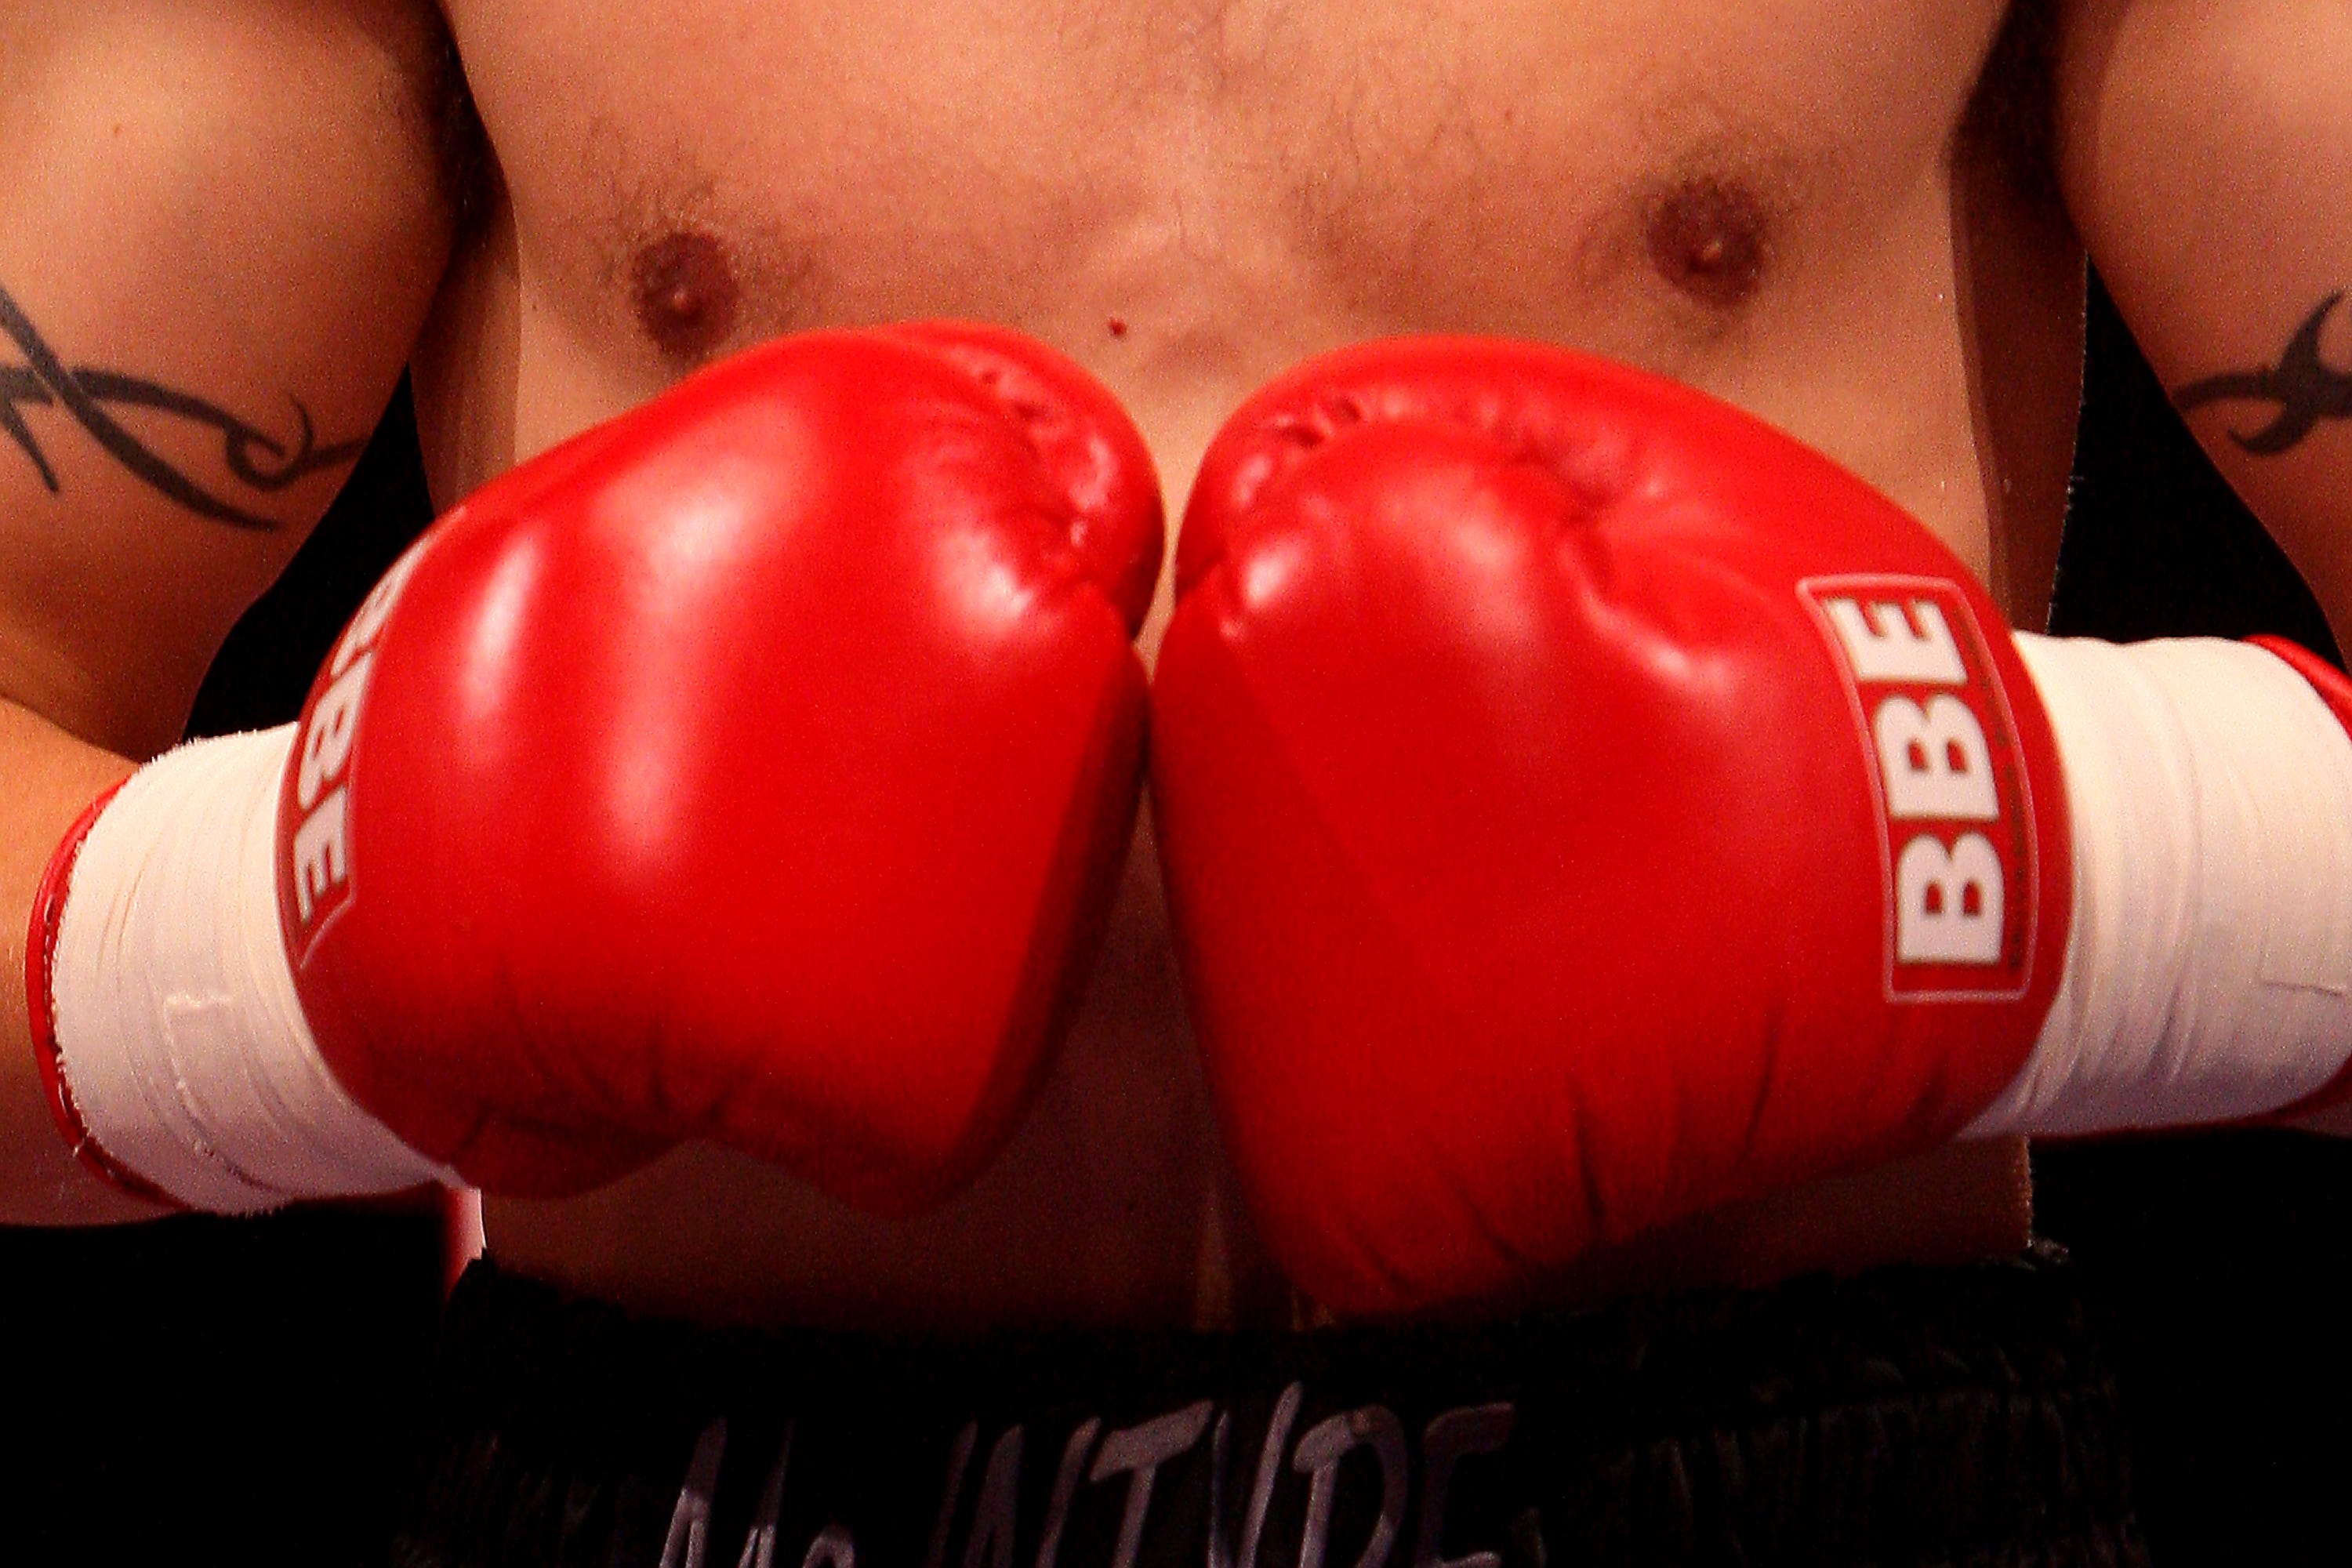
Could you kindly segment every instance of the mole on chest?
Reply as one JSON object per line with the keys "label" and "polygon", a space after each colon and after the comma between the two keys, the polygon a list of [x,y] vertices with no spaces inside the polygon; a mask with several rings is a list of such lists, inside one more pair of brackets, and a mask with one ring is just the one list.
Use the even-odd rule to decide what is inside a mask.
{"label": "mole on chest", "polygon": [[[733,204],[751,214],[723,224],[659,210],[624,221],[615,279],[633,331],[677,372],[691,369],[742,339],[837,319],[935,313],[945,300],[961,313],[1018,321],[1030,301],[1001,291],[1003,281],[1044,275],[988,262],[992,251],[970,237],[981,226],[1034,237],[1020,250],[1032,263],[1116,252],[1174,277],[1198,266],[1201,256],[1289,255],[1282,276],[1342,278],[1347,295],[1402,331],[1424,326],[1543,336],[1595,281],[1584,261],[1596,255],[1645,275],[1713,320],[1744,312],[1771,281],[1790,204],[1774,181],[1677,158],[1588,207],[1546,186],[1582,183],[1514,161],[1509,181],[1480,170],[1475,187],[1421,178],[1408,187],[1347,179],[1342,192],[1219,189],[1216,224],[1163,219],[1157,207],[1185,208],[1196,192],[1129,187],[1099,235],[1073,237],[1069,216],[1087,193],[1058,192],[1050,205],[1059,233],[1044,237],[1034,191],[1003,195],[987,226],[968,201],[912,216],[903,203],[893,208],[891,244],[877,246],[870,216],[856,197],[804,217],[790,236],[769,232],[759,191]],[[1214,281],[1238,320],[1255,308],[1243,273],[1227,265]],[[1104,300],[1114,338],[1129,325],[1122,294]],[[923,216],[937,243],[907,247],[908,216]],[[1160,262],[1150,237],[1181,236],[1183,247]],[[1116,242],[1121,224],[1148,238],[1131,246]],[[869,186],[894,184],[878,169]]]}

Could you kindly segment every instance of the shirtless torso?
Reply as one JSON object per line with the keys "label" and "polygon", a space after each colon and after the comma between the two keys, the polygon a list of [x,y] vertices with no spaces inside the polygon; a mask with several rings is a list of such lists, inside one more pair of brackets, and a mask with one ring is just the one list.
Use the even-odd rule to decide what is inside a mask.
{"label": "shirtless torso", "polygon": [[[1993,57],[2001,5],[1778,4],[1643,9],[1580,5],[1315,6],[1129,3],[1086,13],[982,4],[730,8],[671,0],[617,15],[501,0],[452,0],[450,23],[503,184],[463,244],[415,365],[428,470],[443,502],[583,426],[626,409],[709,355],[793,329],[935,314],[1004,321],[1054,342],[1099,374],[1138,416],[1178,508],[1210,432],[1251,387],[1306,355],[1361,338],[1427,331],[1490,332],[1569,342],[1657,369],[1738,402],[1838,458],[1931,523],[2036,624],[2050,584],[2075,399],[2080,253],[2034,177],[2030,28]],[[749,1162],[696,1149],[576,1204],[490,1205],[489,1245],[509,1265],[636,1304],[752,1321],[1259,1317],[1276,1302],[1223,1179],[1189,1044],[1147,836],[1140,836],[1103,960],[1065,1059],[1009,1152],[963,1200],[912,1226],[866,1220]],[[2027,1212],[2018,1151],[1988,1147],[1709,1224],[1638,1265],[1643,1283],[2017,1247]]]}
{"label": "shirtless torso", "polygon": [[[1256,384],[1317,351],[1385,333],[1472,331],[1561,342],[1651,367],[1738,403],[1847,465],[1940,532],[2030,626],[2050,592],[2079,380],[2082,231],[2168,377],[2267,363],[2343,275],[2344,227],[2303,193],[2352,177],[2340,107],[2352,37],[2342,9],[2278,0],[1667,4],[1130,0],[1087,6],[915,3],[567,6],[542,0],[95,0],[0,6],[0,272],[16,345],[0,394],[0,894],[24,909],[50,848],[100,785],[171,742],[218,641],[325,508],[341,468],[325,462],[260,487],[223,468],[222,434],[284,435],[290,395],[324,441],[360,434],[412,364],[428,474],[441,503],[730,349],[793,329],[943,314],[1006,322],[1073,353],[1128,403],[1150,442],[1174,513],[1213,426]],[[489,1206],[490,1247],[512,1267],[637,1305],[755,1322],[1258,1321],[1292,1310],[1232,1200],[1187,1039],[1145,824],[1075,1037],[1013,1144],[963,1199],[908,1226],[862,1219],[741,1160],[691,1148],[585,1200]],[[1701,1219],[1594,1264],[1566,1289],[1584,1295],[2018,1247],[2029,1214],[2021,1149],[1988,1143]],[[2220,440],[2223,407],[2200,427],[2343,624],[2352,595],[2339,421],[2259,468]],[[143,1213],[73,1172],[41,1109],[11,959],[0,1109],[5,1214],[49,1223]],[[238,502],[242,524],[198,514],[53,395],[65,365],[101,367],[234,413],[231,425],[113,404],[160,462]]]}

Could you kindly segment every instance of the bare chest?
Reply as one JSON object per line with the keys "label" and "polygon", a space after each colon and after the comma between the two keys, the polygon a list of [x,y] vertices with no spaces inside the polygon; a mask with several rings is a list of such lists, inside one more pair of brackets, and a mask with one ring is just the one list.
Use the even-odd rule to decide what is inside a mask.
{"label": "bare chest", "polygon": [[[632,6],[446,0],[502,184],[485,237],[460,260],[418,378],[428,458],[446,495],[653,393],[698,363],[762,336],[820,325],[947,314],[1005,322],[1054,342],[1102,375],[1143,426],[1176,509],[1210,431],[1260,380],[1337,343],[1408,331],[1486,331],[1571,343],[1665,372],[1740,403],[1862,472],[1999,578],[1990,512],[2010,504],[2053,542],[2074,397],[2065,324],[2080,279],[2066,247],[1969,230],[1955,150],[2003,18],[2003,0],[647,0]],[[493,1214],[493,1237],[511,1262],[627,1300],[769,1320],[967,1313],[1043,1320],[1244,1317],[1258,1265],[1215,1154],[1147,841],[1140,843],[1071,1043],[1015,1142],[964,1201],[918,1226],[890,1228],[823,1209],[780,1178],[704,1154],[677,1159],[571,1209]],[[1876,1196],[1827,1231],[1839,1256],[1874,1257],[1874,1225],[1919,1256],[1949,1247],[1952,1224],[1901,1218]],[[1975,383],[1999,370],[2002,409],[2034,405],[2039,440],[2005,458]],[[2048,366],[1993,366],[1975,344],[2054,343]],[[1963,1218],[2015,1210],[1996,1196],[1950,1205]],[[1738,1237],[1695,1243],[1711,1258],[1744,1256]]]}
{"label": "bare chest", "polygon": [[534,0],[450,0],[453,26],[509,194],[523,271],[581,335],[669,374],[738,341],[821,322],[944,313],[988,316],[1062,338],[1131,321],[1170,353],[1212,353],[1220,336],[1307,317],[1330,336],[1428,327],[1568,337],[1672,370],[1877,239],[1945,156],[2000,21],[2000,0],[1677,0],[1643,7],[1582,1],[1107,0],[1076,6],[1036,0],[654,0],[630,7],[568,6]]}

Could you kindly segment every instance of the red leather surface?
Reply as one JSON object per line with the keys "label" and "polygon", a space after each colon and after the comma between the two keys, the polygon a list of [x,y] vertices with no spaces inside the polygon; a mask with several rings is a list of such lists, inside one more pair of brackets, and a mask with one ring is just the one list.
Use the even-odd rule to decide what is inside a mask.
{"label": "red leather surface", "polygon": [[[1129,642],[1158,566],[1161,518],[1147,451],[1107,394],[1049,352],[992,329],[935,325],[783,340],[740,355],[489,484],[427,533],[373,642],[337,659],[366,672],[345,769],[301,795],[304,749],[325,755],[333,662],[313,691],[281,803],[281,900],[302,1002],[337,1077],[404,1139],[495,1189],[560,1191],[602,1178],[680,1138],[709,1137],[778,1161],[854,1202],[898,1211],[933,1204],[978,1168],[1017,1115],[1088,960],[1129,833],[1141,765],[1144,678]],[[302,910],[294,836],[334,784],[347,784],[348,881]]]}
{"label": "red leather surface", "polygon": [[[1334,1308],[1377,1314],[1512,1289],[1593,1246],[1734,1198],[1946,1141],[2015,1075],[2053,994],[2068,925],[2066,808],[2048,727],[1993,605],[1950,552],[1883,498],[1800,444],[1709,398],[1633,370],[1535,345],[1423,339],[1345,351],[1298,370],[1246,405],[1208,452],[1179,543],[1180,601],[1155,679],[1153,779],[1160,845],[1189,989],[1222,1116],[1255,1214],[1296,1279]],[[2011,704],[2032,805],[2016,823],[2031,873],[2004,955],[2025,984],[2011,999],[1891,999],[1885,822],[1867,731],[1801,582],[1854,572],[1933,578],[1972,609]]]}

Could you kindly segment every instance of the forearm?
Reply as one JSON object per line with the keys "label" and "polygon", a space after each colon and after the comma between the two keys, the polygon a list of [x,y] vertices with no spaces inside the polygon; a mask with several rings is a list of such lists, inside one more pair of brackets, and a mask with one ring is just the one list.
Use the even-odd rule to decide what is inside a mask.
{"label": "forearm", "polygon": [[2060,167],[2071,210],[2125,318],[2209,454],[2273,532],[2315,591],[2341,643],[2352,644],[2352,11],[2326,0],[2076,0],[2066,8],[2056,130]]}
{"label": "forearm", "polygon": [[29,1026],[24,962],[29,912],[49,857],[76,818],[98,795],[131,771],[129,761],[79,740],[15,701],[0,701],[0,929],[5,931],[5,963],[0,963],[0,1224],[89,1224],[142,1217],[157,1211],[126,1196],[79,1166],[55,1124],[39,1076]]}

